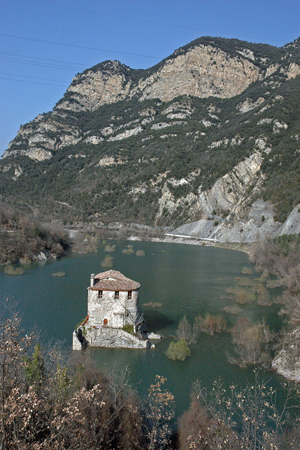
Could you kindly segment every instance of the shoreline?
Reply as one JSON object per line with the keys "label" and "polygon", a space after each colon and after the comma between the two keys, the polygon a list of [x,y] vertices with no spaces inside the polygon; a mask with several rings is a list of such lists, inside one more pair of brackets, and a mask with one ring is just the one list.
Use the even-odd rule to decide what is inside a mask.
{"label": "shoreline", "polygon": [[64,227],[64,232],[68,237],[68,250],[61,251],[60,253],[43,248],[38,249],[36,253],[29,256],[26,253],[17,259],[8,259],[0,264],[2,266],[17,264],[29,264],[33,262],[59,259],[66,256],[71,253],[89,253],[95,251],[100,244],[100,240],[117,240],[140,241],[156,242],[215,247],[231,250],[244,252],[250,257],[252,244],[235,242],[226,242],[222,243],[214,239],[203,238],[199,236],[175,234],[169,229],[154,228],[149,226],[140,226],[133,224],[126,226],[120,223],[112,223],[106,227],[99,224],[87,224],[89,225],[80,224],[70,227]]}
{"label": "shoreline", "polygon": [[162,238],[149,237],[148,239],[145,239],[132,235],[125,240],[133,241],[137,241],[164,242],[168,243],[183,244],[201,246],[208,246],[225,249],[243,252],[250,256],[251,252],[251,247],[254,244],[229,243],[231,242],[226,243],[216,242],[206,240],[199,237],[191,236],[190,238],[177,236],[173,238],[170,236],[166,236]]}

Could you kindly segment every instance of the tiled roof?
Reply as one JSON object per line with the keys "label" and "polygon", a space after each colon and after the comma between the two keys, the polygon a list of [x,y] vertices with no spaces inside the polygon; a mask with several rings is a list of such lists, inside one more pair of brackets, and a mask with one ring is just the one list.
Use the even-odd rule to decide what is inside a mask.
{"label": "tiled roof", "polygon": [[94,290],[115,291],[126,291],[135,290],[139,288],[140,284],[126,277],[118,271],[113,270],[109,270],[95,275],[95,282],[94,286],[88,289]]}

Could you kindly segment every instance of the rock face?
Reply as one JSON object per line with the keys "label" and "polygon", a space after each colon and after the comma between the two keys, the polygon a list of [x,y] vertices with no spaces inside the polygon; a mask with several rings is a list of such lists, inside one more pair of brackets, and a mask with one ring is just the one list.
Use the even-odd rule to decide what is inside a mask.
{"label": "rock face", "polygon": [[250,197],[246,194],[251,186],[255,190],[256,186],[260,184],[262,180],[262,174],[260,170],[262,162],[262,154],[257,151],[241,162],[230,172],[218,180],[208,192],[199,195],[199,200],[201,203],[200,207],[204,214],[211,214],[213,210],[229,211],[237,215],[239,214],[242,208],[242,204]]}
{"label": "rock face", "polygon": [[55,111],[52,113],[44,116],[40,115],[30,123],[23,126],[19,130],[16,138],[12,141],[10,143],[7,150],[3,153],[3,158],[12,154],[15,155],[24,155],[36,161],[43,161],[49,159],[53,156],[53,152],[65,146],[76,144],[79,140],[80,132],[78,128],[72,124],[73,125],[62,124],[59,119],[64,119],[64,116],[59,114]]}
{"label": "rock face", "polygon": [[[164,102],[168,102],[179,96],[185,95],[203,98],[213,97],[228,98],[238,95],[259,78],[260,70],[258,65],[238,53],[233,56],[215,46],[200,44],[192,47],[185,52],[181,50],[177,50],[172,57],[168,58],[149,76],[142,76],[136,85],[132,80],[132,70],[118,61],[109,61],[75,76],[63,99],[58,103],[51,117],[46,120],[39,116],[29,125],[23,126],[18,133],[17,138],[10,143],[4,157],[8,156],[13,151],[17,154],[25,155],[34,160],[41,161],[51,158],[52,154],[49,150],[56,150],[62,147],[75,144],[83,139],[83,135],[77,127],[71,126],[62,126],[55,120],[54,113],[58,119],[60,110],[64,112],[94,111],[104,105],[114,103],[127,98],[135,98],[139,101],[150,99],[159,99]],[[141,129],[137,128],[133,130],[128,130],[110,140],[120,140],[138,133]],[[26,145],[27,150],[11,149],[17,145]],[[59,133],[61,138],[49,137],[49,132]],[[297,73],[294,67],[291,73]]]}
{"label": "rock face", "polygon": [[[108,328],[103,328],[100,330],[97,329],[87,330],[86,336],[89,346],[94,347],[121,348],[125,348],[146,349],[152,347],[148,340],[141,340],[134,336],[120,329]],[[82,348],[80,343],[77,338],[77,337],[74,331],[73,336],[73,350],[81,350]]]}
{"label": "rock face", "polygon": [[[200,193],[197,202],[197,206],[202,212],[203,219],[181,226],[174,230],[174,234],[190,235],[196,237],[214,239],[220,242],[235,242],[250,243],[264,240],[267,236],[273,236],[285,233],[289,234],[300,217],[296,211],[296,207],[291,219],[290,217],[287,222],[291,225],[285,224],[282,226],[274,221],[274,212],[271,204],[257,199],[253,204],[250,197],[255,197],[263,181],[263,175],[260,170],[263,159],[262,153],[257,151],[241,162],[230,172],[218,180],[208,192]],[[249,188],[253,192],[249,197]],[[293,229],[297,232],[298,227]]]}
{"label": "rock face", "polygon": [[278,372],[281,375],[288,379],[293,381],[300,382],[300,358],[299,354],[300,338],[300,329],[297,328],[285,335],[285,343],[283,347],[275,358],[272,363],[272,368]]}
{"label": "rock face", "polygon": [[100,70],[88,70],[83,73],[78,75],[73,79],[72,83],[68,89],[64,100],[57,105],[57,109],[63,110],[80,111],[95,110],[104,104],[110,104],[125,98],[128,94],[130,86],[130,82],[127,82],[126,77],[123,71],[130,70],[128,68],[117,61],[109,61],[106,63],[102,64]]}
{"label": "rock face", "polygon": [[174,57],[166,60],[156,73],[139,82],[138,87],[133,90],[133,94],[137,93],[141,100],[158,98],[164,102],[168,102],[179,96],[184,95],[206,98],[211,96],[223,98],[228,98],[239,94],[245,90],[250,84],[258,79],[259,73],[258,67],[247,59],[240,56],[231,57],[225,52],[210,45],[199,45],[189,50],[185,53],[175,52]]}
{"label": "rock face", "polygon": [[[164,102],[168,102],[179,96],[185,95],[206,98],[212,96],[227,98],[240,94],[253,82],[257,80],[260,72],[258,67],[252,62],[240,55],[229,57],[228,53],[209,45],[199,45],[190,49],[185,53],[175,52],[172,58],[167,58],[154,73],[140,80],[136,87],[128,76],[129,68],[116,61],[110,61],[102,65],[100,70],[95,71],[91,69],[75,77],[67,92],[66,99],[57,106],[58,109],[69,109],[74,111],[85,110],[95,110],[104,104],[109,104],[123,99],[127,97],[137,97],[140,101],[157,98]],[[72,99],[71,103],[68,98]]]}
{"label": "rock face", "polygon": [[234,40],[207,37],[198,39],[179,49],[155,66],[145,70],[134,70],[116,61],[103,62],[75,76],[67,91],[51,112],[40,115],[31,122],[22,126],[0,161],[0,192],[2,200],[18,202],[21,191],[23,201],[45,214],[69,220],[101,219],[103,223],[124,222],[173,227],[176,232],[231,242],[252,242],[270,235],[299,232],[298,209],[293,210],[299,202],[299,155],[300,129],[299,125],[300,53],[299,40],[280,48]]}

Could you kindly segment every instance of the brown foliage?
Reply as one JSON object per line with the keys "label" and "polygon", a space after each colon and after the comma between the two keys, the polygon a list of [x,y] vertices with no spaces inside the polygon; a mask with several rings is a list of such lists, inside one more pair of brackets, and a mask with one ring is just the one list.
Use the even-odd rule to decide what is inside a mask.
{"label": "brown foliage", "polygon": [[88,356],[81,354],[67,365],[62,365],[60,356],[56,350],[50,351],[47,366],[47,373],[43,373],[43,381],[41,382],[41,365],[35,364],[41,356],[37,349],[31,350],[32,338],[21,336],[20,320],[17,314],[11,311],[7,301],[0,322],[0,448],[4,450],[25,450],[80,449],[85,448],[91,450],[112,448],[128,450],[140,448],[142,419],[138,396],[128,384],[126,371],[120,375],[105,376],[93,367]]}
{"label": "brown foliage", "polygon": [[54,348],[47,354],[48,359],[45,365],[39,344],[32,348],[32,338],[24,337],[20,334],[20,319],[6,307],[0,321],[0,450],[74,450],[79,449],[97,450],[110,448],[116,450],[161,449],[168,445],[171,431],[169,423],[174,414],[173,405],[174,397],[163,385],[167,379],[158,376],[150,387],[148,397],[143,405],[137,394],[128,383],[129,370],[125,369],[119,373],[104,374],[95,368],[87,352],[79,352],[69,360],[63,358],[58,349]]}
{"label": "brown foliage", "polygon": [[193,386],[193,394],[191,406],[188,411],[184,413],[179,422],[179,436],[180,450],[194,449],[199,450],[285,450],[290,449],[295,450],[299,448],[299,432],[298,421],[293,422],[290,413],[291,408],[298,411],[300,406],[299,399],[299,390],[292,384],[285,386],[285,403],[278,409],[276,391],[261,376],[260,371],[254,370],[254,384],[247,385],[245,389],[239,390],[233,385],[226,391],[220,381],[215,381],[212,390],[208,392],[198,380]]}
{"label": "brown foliage", "polygon": [[29,261],[36,260],[39,253],[43,252],[48,255],[58,257],[64,255],[69,246],[68,237],[59,224],[42,224],[31,217],[0,203],[0,264],[19,262],[22,259]]}
{"label": "brown foliage", "polygon": [[270,358],[267,349],[268,344],[273,338],[273,336],[264,322],[252,325],[246,317],[240,317],[231,331],[233,343],[235,344],[235,351],[237,355],[237,358],[230,358],[231,361],[236,363],[243,367],[250,365],[256,365],[269,366],[270,362]]}
{"label": "brown foliage", "polygon": [[216,316],[209,314],[207,314],[204,318],[200,315],[196,316],[195,322],[197,325],[198,329],[202,331],[203,332],[213,335],[216,333],[221,333],[225,331],[227,327],[227,325],[226,321],[222,315],[216,315]]}
{"label": "brown foliage", "polygon": [[267,271],[279,278],[274,284],[274,286],[282,285],[286,287],[286,291],[283,299],[285,302],[284,312],[289,316],[292,327],[300,326],[300,263],[299,240],[299,235],[289,236],[285,235],[260,245],[255,245],[252,249],[251,259],[256,265],[259,270]]}
{"label": "brown foliage", "polygon": [[190,450],[191,448],[198,449],[204,449],[208,448],[206,444],[209,431],[209,427],[211,423],[210,419],[208,417],[207,412],[205,409],[196,398],[195,393],[192,398],[191,404],[189,409],[180,417],[179,422],[178,430],[179,436],[179,450]]}
{"label": "brown foliage", "polygon": [[171,432],[169,421],[174,417],[174,397],[172,393],[163,387],[164,384],[167,379],[161,376],[157,375],[154,383],[149,386],[148,395],[144,408],[144,413],[145,419],[143,424],[144,434],[146,441],[146,448],[149,450],[160,450],[166,447],[169,443]]}

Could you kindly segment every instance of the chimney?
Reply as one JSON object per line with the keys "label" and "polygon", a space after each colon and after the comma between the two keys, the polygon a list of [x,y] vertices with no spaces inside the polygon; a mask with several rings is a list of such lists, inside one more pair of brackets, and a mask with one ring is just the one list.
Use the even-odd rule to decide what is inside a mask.
{"label": "chimney", "polygon": [[94,285],[95,278],[95,274],[91,274],[90,279],[90,287],[93,287]]}

